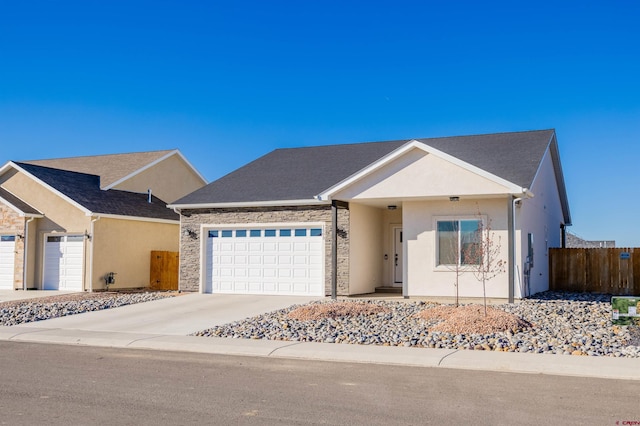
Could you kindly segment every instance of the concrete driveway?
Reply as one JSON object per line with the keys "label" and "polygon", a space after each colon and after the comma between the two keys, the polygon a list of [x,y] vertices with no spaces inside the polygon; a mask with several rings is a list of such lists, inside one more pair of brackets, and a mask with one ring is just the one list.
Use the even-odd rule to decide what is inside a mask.
{"label": "concrete driveway", "polygon": [[20,325],[25,328],[77,330],[172,335],[185,335],[211,327],[251,317],[297,304],[302,304],[322,299],[318,297],[290,296],[241,295],[211,294],[185,294],[180,296],[104,310],[57,318]]}

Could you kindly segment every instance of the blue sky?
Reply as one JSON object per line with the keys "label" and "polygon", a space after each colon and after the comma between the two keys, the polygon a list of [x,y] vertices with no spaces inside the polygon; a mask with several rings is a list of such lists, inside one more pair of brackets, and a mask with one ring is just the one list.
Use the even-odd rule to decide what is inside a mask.
{"label": "blue sky", "polygon": [[208,180],[213,180],[274,149],[284,147],[556,128],[574,225],[570,230],[587,239],[615,239],[620,246],[640,246],[640,191],[634,185],[640,181],[640,2],[631,1],[583,2],[349,1],[14,1],[0,0],[0,164],[6,161],[178,148]]}

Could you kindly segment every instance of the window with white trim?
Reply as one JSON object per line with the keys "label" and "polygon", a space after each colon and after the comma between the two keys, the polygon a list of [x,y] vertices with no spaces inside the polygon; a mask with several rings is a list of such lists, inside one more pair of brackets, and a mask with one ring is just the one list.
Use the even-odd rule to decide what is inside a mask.
{"label": "window with white trim", "polygon": [[482,221],[479,219],[452,219],[448,220],[438,220],[436,225],[437,233],[437,265],[471,265],[478,264],[477,255],[477,247],[482,229]]}

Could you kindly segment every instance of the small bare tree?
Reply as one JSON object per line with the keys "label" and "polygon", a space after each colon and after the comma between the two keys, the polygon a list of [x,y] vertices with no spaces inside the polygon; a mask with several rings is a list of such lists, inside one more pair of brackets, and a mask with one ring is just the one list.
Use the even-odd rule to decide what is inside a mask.
{"label": "small bare tree", "polygon": [[473,243],[467,245],[463,249],[464,254],[469,261],[469,265],[471,270],[477,279],[482,282],[483,288],[483,296],[485,317],[487,315],[486,282],[492,279],[496,276],[506,271],[506,262],[501,255],[501,240],[500,236],[496,236],[491,227],[491,220],[489,217],[485,226],[479,213],[478,228]]}

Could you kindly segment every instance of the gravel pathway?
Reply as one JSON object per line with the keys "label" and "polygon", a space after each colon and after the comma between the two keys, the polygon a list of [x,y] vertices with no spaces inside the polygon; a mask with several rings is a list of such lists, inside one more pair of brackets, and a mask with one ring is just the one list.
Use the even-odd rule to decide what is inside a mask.
{"label": "gravel pathway", "polygon": [[81,293],[12,301],[0,303],[0,326],[10,326],[53,318],[118,307],[133,304],[145,302],[176,296],[178,293],[168,292],[125,292],[121,293],[109,292],[101,292],[97,293]]}
{"label": "gravel pathway", "polygon": [[[337,343],[498,351],[622,357],[640,357],[640,327],[636,325],[628,326],[618,326],[611,323],[612,313],[609,295],[599,295],[576,293],[544,292],[514,304],[497,305],[493,307],[515,315],[532,326],[514,331],[495,332],[486,334],[454,334],[429,330],[439,321],[427,321],[416,318],[415,314],[441,305],[416,301],[396,301],[352,300],[356,302],[376,305],[383,308],[367,315],[350,315],[312,320],[298,320],[288,317],[288,313],[301,306],[294,306],[255,317],[193,333],[198,336]],[[325,304],[336,303],[331,301],[320,301],[313,304]]]}

